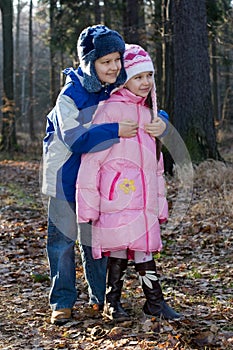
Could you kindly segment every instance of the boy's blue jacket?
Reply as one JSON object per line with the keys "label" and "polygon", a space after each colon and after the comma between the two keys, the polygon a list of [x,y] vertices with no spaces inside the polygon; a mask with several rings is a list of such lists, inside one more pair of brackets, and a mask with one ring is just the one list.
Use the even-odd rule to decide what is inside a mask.
{"label": "boy's blue jacket", "polygon": [[46,135],[43,142],[42,193],[54,197],[72,202],[75,202],[75,186],[77,174],[80,164],[82,153],[92,152],[105,149],[120,141],[118,134],[118,123],[105,124],[101,125],[90,125],[93,114],[99,102],[106,99],[110,96],[111,86],[103,87],[98,93],[88,93],[82,84],[82,72],[80,67],[76,71],[71,68],[67,68],[64,72],[67,76],[66,84],[61,91],[57,99],[55,106],[47,116]]}
{"label": "boy's blue jacket", "polygon": [[[99,91],[95,93],[90,93],[83,87],[82,80],[82,71],[80,66],[77,71],[72,68],[67,68],[64,72],[67,76],[66,82],[57,99],[55,106],[47,116],[46,135],[43,142],[42,188],[42,193],[54,197],[71,202],[75,202],[75,187],[77,175],[81,160],[81,155],[84,153],[100,151],[109,147],[116,143],[120,142],[118,135],[119,123],[113,123],[98,125],[90,125],[94,113],[100,101],[109,98],[111,92],[114,87],[110,85],[104,87]],[[169,119],[167,113],[163,111],[159,111],[159,115],[165,122]],[[125,117],[130,120],[130,115]]]}

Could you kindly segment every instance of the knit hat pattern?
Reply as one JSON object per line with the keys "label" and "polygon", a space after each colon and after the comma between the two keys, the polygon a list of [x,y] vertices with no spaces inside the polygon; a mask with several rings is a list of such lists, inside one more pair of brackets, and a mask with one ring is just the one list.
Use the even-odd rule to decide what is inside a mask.
{"label": "knit hat pattern", "polygon": [[127,77],[127,81],[133,77],[134,76],[143,72],[145,72],[149,71],[154,72],[154,66],[152,61],[149,55],[141,46],[132,44],[126,44],[125,48],[124,59],[124,66],[126,71]]}
{"label": "knit hat pattern", "polygon": [[[126,44],[125,46],[124,59],[124,66],[126,71],[127,77],[126,82],[134,76],[144,72],[153,72],[154,74],[154,66],[150,56],[147,51],[144,50],[141,46],[133,44]],[[157,106],[156,85],[154,80],[153,86],[151,91],[151,95],[154,115],[157,115]]]}
{"label": "knit hat pattern", "polygon": [[78,39],[77,46],[78,57],[80,62],[80,66],[83,72],[83,84],[88,92],[98,92],[102,88],[102,84],[99,80],[96,72],[94,62],[99,58],[114,52],[119,52],[121,56],[121,60],[122,66],[121,70],[114,85],[114,87],[121,85],[125,82],[126,78],[126,74],[123,65],[123,55],[125,48],[125,42],[117,31],[112,30],[107,27],[103,25],[97,25],[88,27],[82,31]]}

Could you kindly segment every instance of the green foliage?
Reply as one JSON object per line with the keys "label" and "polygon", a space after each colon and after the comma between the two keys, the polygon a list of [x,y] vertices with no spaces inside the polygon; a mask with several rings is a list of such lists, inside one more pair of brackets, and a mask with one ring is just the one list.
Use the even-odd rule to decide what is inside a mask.
{"label": "green foliage", "polygon": [[[16,202],[18,207],[30,207],[31,209],[36,208],[35,204],[35,200],[33,196],[24,191],[22,188],[20,183],[11,183],[11,182],[6,186],[5,184],[5,189],[7,192],[7,196],[4,200],[4,204],[7,205],[14,205]],[[0,186],[2,186],[1,182]]]}
{"label": "green foliage", "polygon": [[159,252],[154,254],[153,253],[153,257],[155,260],[160,259],[161,255],[161,253]]}
{"label": "green foliage", "polygon": [[[173,27],[171,5],[174,2],[157,0],[151,1],[122,1],[113,0],[97,2],[85,0],[74,1],[68,0],[38,0],[35,8],[34,29],[34,42],[36,62],[35,73],[35,89],[36,93],[34,105],[35,109],[36,130],[44,132],[44,122],[43,118],[51,107],[48,93],[49,89],[49,67],[49,57],[53,63],[55,72],[54,96],[59,92],[62,84],[62,78],[60,74],[63,68],[72,65],[76,66],[76,49],[77,39],[82,29],[89,25],[96,24],[97,18],[110,27],[117,30],[127,39],[125,31],[129,31],[131,27],[135,26],[139,34],[140,42],[150,53],[155,64],[156,74],[157,93],[160,107],[166,109],[170,116],[172,122],[174,98],[173,48],[171,40]],[[219,106],[224,109],[224,118],[228,120],[233,116],[230,108],[232,101],[231,89],[232,81],[230,73],[232,65],[232,55],[231,44],[232,28],[230,14],[232,9],[231,0],[206,0],[209,33],[214,35],[208,37],[215,40],[217,50],[212,61],[218,65],[219,77],[218,83],[219,93]],[[197,131],[185,136],[185,141],[193,158],[198,161],[202,160],[201,154],[203,145],[197,142],[198,138]],[[20,72],[20,79],[25,79],[25,97],[24,106],[28,93],[27,70],[27,62],[22,59],[23,68]],[[136,22],[134,23],[131,9],[136,3],[140,4],[140,12]],[[53,31],[50,33],[50,8],[53,4]],[[16,145],[14,154],[19,155],[19,150]],[[26,47],[27,43],[21,39],[22,43],[21,47]],[[21,126],[17,123],[17,138]],[[28,120],[26,115],[22,114],[21,119]],[[133,33],[132,40],[136,39]],[[47,49],[43,48],[45,42]]]}
{"label": "green foliage", "polygon": [[188,278],[189,277],[193,279],[198,279],[202,278],[202,275],[197,269],[193,268],[192,271],[191,270],[188,274]]}
{"label": "green foliage", "polygon": [[[54,30],[52,34],[50,45],[54,50],[59,52],[66,53],[73,57],[76,55],[76,50],[77,40],[78,36],[82,29],[89,25],[94,24],[94,12],[93,3],[89,5],[89,1],[77,1],[73,2],[65,0],[56,3],[53,10],[54,12],[53,23],[54,21]],[[47,12],[47,18],[49,15],[49,7],[45,10],[37,14],[41,18],[45,17]],[[41,3],[49,5],[50,1],[46,0],[40,0]],[[44,38],[48,38],[48,30],[47,33],[44,33]]]}
{"label": "green foliage", "polygon": [[214,0],[216,1],[211,0],[207,0],[206,2],[207,10],[207,18],[210,29],[210,30],[214,32],[217,27],[225,21],[226,16],[227,12],[231,9],[231,0],[225,0],[227,1],[219,0]]}
{"label": "green foliage", "polygon": [[32,280],[36,283],[42,283],[46,281],[49,281],[50,279],[48,275],[44,274],[36,274],[32,273],[31,276]]}

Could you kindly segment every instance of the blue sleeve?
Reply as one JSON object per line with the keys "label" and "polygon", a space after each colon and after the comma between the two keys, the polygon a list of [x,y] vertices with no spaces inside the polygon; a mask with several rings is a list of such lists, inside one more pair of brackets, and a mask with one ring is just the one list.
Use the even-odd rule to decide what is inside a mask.
{"label": "blue sleeve", "polygon": [[[90,151],[94,152],[106,149],[114,144],[119,142],[118,131],[119,126],[118,123],[114,123],[95,125],[90,125],[91,119],[94,112],[93,105],[91,105],[87,108],[80,111],[71,97],[63,93],[59,95],[56,104],[56,114],[53,115],[53,120],[54,128],[56,128],[58,138],[61,140],[72,153],[77,153],[81,154],[90,152]],[[83,120],[84,113],[86,116],[86,120]],[[91,99],[90,102],[94,102]]]}
{"label": "blue sleeve", "polygon": [[[81,154],[91,152],[95,152],[104,150],[112,146],[112,145],[120,142],[120,138],[118,136],[118,130],[119,126],[118,123],[110,123],[108,124],[91,125],[88,129],[80,125],[75,131],[76,136],[76,140],[70,148],[72,152]],[[69,129],[69,134],[71,131]]]}
{"label": "blue sleeve", "polygon": [[159,110],[158,113],[160,118],[167,124],[167,123],[169,119],[169,115],[163,110]]}
{"label": "blue sleeve", "polygon": [[166,128],[162,135],[159,136],[159,138],[161,138],[165,136],[166,135],[167,135],[169,128],[169,115],[163,110],[158,110],[158,115],[166,124]]}

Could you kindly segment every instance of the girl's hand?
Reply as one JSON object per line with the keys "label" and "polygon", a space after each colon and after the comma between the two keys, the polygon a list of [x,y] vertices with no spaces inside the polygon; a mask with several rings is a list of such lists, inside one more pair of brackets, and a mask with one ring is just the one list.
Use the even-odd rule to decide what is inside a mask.
{"label": "girl's hand", "polygon": [[121,137],[125,137],[127,138],[136,136],[138,128],[138,124],[130,120],[125,120],[127,121],[119,122],[119,129],[118,136]]}
{"label": "girl's hand", "polygon": [[163,134],[163,133],[166,129],[166,124],[161,118],[157,117],[155,117],[151,124],[145,124],[144,127],[145,131],[151,136],[154,137],[158,137]]}

